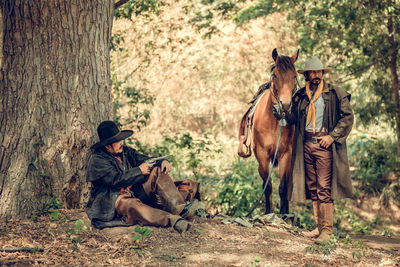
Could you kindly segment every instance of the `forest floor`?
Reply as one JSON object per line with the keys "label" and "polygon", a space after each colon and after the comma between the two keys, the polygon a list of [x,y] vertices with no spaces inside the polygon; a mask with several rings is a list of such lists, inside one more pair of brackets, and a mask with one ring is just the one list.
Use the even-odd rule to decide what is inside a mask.
{"label": "forest floor", "polygon": [[[41,247],[44,251],[28,252],[0,252],[0,266],[28,266],[32,265],[47,266],[203,266],[400,266],[400,238],[379,236],[352,236],[349,243],[341,241],[331,243],[324,246],[317,245],[310,239],[302,236],[298,228],[279,220],[253,222],[253,227],[246,227],[236,222],[228,223],[231,219],[210,219],[196,218],[192,230],[183,234],[179,234],[171,228],[148,227],[151,233],[135,241],[131,239],[138,234],[134,231],[137,226],[112,228],[100,230],[92,228],[86,214],[81,210],[60,210],[57,220],[48,216],[41,216],[32,220],[13,220],[0,223],[0,248],[31,247]],[[75,223],[80,219],[88,229],[83,230],[83,226]]]}

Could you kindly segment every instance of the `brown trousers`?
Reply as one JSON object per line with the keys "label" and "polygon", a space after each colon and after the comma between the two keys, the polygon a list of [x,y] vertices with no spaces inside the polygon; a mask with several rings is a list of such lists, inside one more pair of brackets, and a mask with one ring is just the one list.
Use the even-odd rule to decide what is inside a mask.
{"label": "brown trousers", "polygon": [[173,181],[169,175],[162,173],[160,167],[155,167],[151,172],[147,181],[142,185],[147,196],[153,201],[151,204],[147,205],[141,202],[140,198],[135,198],[131,193],[127,192],[124,193],[119,196],[116,201],[115,206],[117,212],[127,224],[134,224],[158,226],[174,226],[177,221],[182,218],[179,215],[185,206],[186,202],[176,187]]}
{"label": "brown trousers", "polygon": [[306,141],[304,144],[304,157],[305,169],[306,183],[312,199],[314,201],[318,200],[322,203],[328,203],[332,202],[331,196],[332,170],[332,151],[331,147],[327,149],[323,148],[319,143],[314,143],[310,141]]}

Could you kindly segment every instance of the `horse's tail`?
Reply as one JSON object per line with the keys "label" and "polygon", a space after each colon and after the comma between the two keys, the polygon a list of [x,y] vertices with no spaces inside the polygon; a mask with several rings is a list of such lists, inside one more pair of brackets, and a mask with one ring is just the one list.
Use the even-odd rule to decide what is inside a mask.
{"label": "horse's tail", "polygon": [[[252,153],[251,146],[251,144],[252,138],[249,130],[251,126],[249,122],[250,118],[249,120],[248,114],[250,109],[249,109],[242,118],[239,129],[239,134],[238,139],[239,137],[238,155],[241,157],[246,158],[250,157]],[[246,151],[243,150],[243,147],[245,147]]]}

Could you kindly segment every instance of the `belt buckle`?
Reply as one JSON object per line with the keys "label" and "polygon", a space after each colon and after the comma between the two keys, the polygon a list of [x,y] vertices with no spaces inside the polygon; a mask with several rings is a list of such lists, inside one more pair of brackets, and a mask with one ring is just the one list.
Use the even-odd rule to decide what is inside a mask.
{"label": "belt buckle", "polygon": [[312,138],[312,143],[316,144],[319,143],[317,137],[316,136],[312,136],[311,140]]}

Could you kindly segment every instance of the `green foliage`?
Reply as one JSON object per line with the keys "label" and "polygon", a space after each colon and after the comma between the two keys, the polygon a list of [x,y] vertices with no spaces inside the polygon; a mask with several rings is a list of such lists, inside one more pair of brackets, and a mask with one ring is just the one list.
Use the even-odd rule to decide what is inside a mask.
{"label": "green foliage", "polygon": [[82,232],[87,230],[87,228],[84,224],[83,220],[79,219],[74,223],[74,227],[66,231],[66,236],[73,244],[74,251],[75,250],[79,249],[77,245],[81,243],[82,239]]}
{"label": "green foliage", "polygon": [[36,217],[50,214],[50,219],[53,220],[58,220],[60,215],[60,211],[57,210],[61,208],[62,208],[63,204],[60,202],[59,198],[51,194],[51,197],[48,202],[44,204],[43,209],[38,212],[34,213],[30,216],[30,220],[33,221],[35,221]]}
{"label": "green foliage", "polygon": [[373,229],[381,225],[387,221],[375,215],[373,218],[369,219],[360,218],[353,210],[348,208],[344,205],[343,201],[335,201],[335,216],[336,222],[335,220],[334,226],[338,229],[340,229],[343,222],[345,222],[351,226],[353,232],[364,234],[371,234]]}
{"label": "green foliage", "polygon": [[356,169],[353,177],[359,181],[359,188],[364,192],[372,194],[381,193],[384,187],[388,183],[385,179],[389,173],[398,171],[400,164],[399,160],[396,156],[396,144],[389,139],[380,139],[363,135],[349,145],[349,159],[351,163]]}
{"label": "green foliage", "polygon": [[236,24],[240,26],[244,24],[250,20],[269,15],[275,12],[280,12],[293,7],[296,3],[292,1],[279,0],[271,1],[267,1],[263,1],[251,2],[240,9],[235,13],[232,17]]}
{"label": "green foliage", "polygon": [[322,254],[325,256],[327,256],[334,252],[335,252],[336,249],[338,245],[338,241],[335,236],[333,236],[328,240],[314,245],[308,246],[306,248],[306,252],[314,254]]}
{"label": "green foliage", "polygon": [[161,156],[170,155],[168,159],[174,167],[173,169],[177,176],[180,177],[184,177],[187,169],[194,177],[199,178],[206,173],[210,172],[211,168],[205,164],[206,159],[213,159],[221,152],[221,148],[215,145],[212,139],[206,134],[201,138],[194,138],[188,133],[182,133],[175,136],[165,136],[161,142],[154,146],[144,145],[139,142],[135,142],[138,151],[145,154]]}
{"label": "green foliage", "polygon": [[266,261],[265,260],[265,259],[261,257],[257,256],[256,256],[254,260],[254,262],[252,262],[250,266],[253,267],[257,267],[258,265],[258,263]]}
{"label": "green foliage", "polygon": [[[155,96],[150,95],[146,88],[140,88],[124,86],[124,82],[118,79],[116,75],[112,75],[114,97],[113,102],[114,117],[114,121],[118,126],[127,125],[136,130],[140,131],[141,127],[146,126],[150,118],[150,109],[148,109],[154,105]],[[129,106],[128,112],[125,112],[126,119],[122,123],[120,113],[122,112],[121,109],[126,106]]]}
{"label": "green foliage", "polygon": [[144,255],[142,249],[136,248],[131,248],[131,251],[133,251],[137,253],[139,257],[144,257]]}
{"label": "green foliage", "polygon": [[343,242],[346,246],[349,246],[349,250],[350,248],[352,254],[352,258],[358,260],[359,262],[361,258],[365,256],[368,250],[368,249],[364,244],[362,240],[359,240],[351,241],[348,235],[346,238],[342,239],[338,239],[334,236],[333,236],[327,241],[321,242],[321,243],[309,246],[306,247],[306,252],[314,254],[322,254],[326,256],[327,256],[336,251],[336,249],[339,244],[339,242]]}
{"label": "green foliage", "polygon": [[197,227],[194,227],[193,230],[199,234],[200,234],[200,235],[205,233],[205,231]]}
{"label": "green foliage", "polygon": [[231,168],[221,181],[220,180],[217,186],[218,191],[218,195],[215,200],[211,200],[214,205],[221,205],[222,212],[228,215],[238,217],[246,215],[249,210],[255,203],[261,194],[262,192],[262,181],[259,176],[258,171],[257,164],[255,161],[245,160],[240,160],[240,159],[233,163]]}
{"label": "green foliage", "polygon": [[147,227],[142,227],[138,226],[133,230],[137,233],[136,235],[132,237],[132,241],[137,241],[135,240],[143,239],[145,237],[149,236],[151,234],[151,230]]}
{"label": "green foliage", "polygon": [[132,19],[132,16],[144,16],[148,17],[152,14],[157,14],[157,16],[160,12],[160,7],[164,6],[166,4],[164,1],[154,0],[130,0],[125,4],[114,10],[114,17],[117,19],[123,18],[128,19]]}
{"label": "green foliage", "polygon": [[219,16],[230,17],[233,13],[238,11],[238,4],[246,1],[241,0],[189,0],[184,8],[184,12],[192,18],[188,21],[200,32],[204,32],[204,38],[210,38],[214,34],[218,33],[219,31],[213,20]]}
{"label": "green foliage", "polygon": [[110,49],[113,51],[122,51],[123,49],[123,48],[119,46],[124,42],[124,37],[122,33],[116,33],[111,36],[111,44]]}
{"label": "green foliage", "polygon": [[364,244],[362,240],[356,240],[352,242],[351,241],[352,258],[358,260],[359,262],[361,258],[365,256],[368,251],[368,247]]}
{"label": "green foliage", "polygon": [[291,211],[297,219],[298,218],[299,218],[301,226],[305,228],[307,230],[313,230],[316,226],[316,224],[313,215],[313,210],[312,203],[310,202],[306,204],[299,203],[295,205],[291,205]]}
{"label": "green foliage", "polygon": [[155,257],[166,261],[176,262],[178,258],[176,256],[165,254],[160,255]]}
{"label": "green foliage", "polygon": [[390,237],[395,236],[395,231],[393,229],[389,228],[385,228],[383,231],[382,235],[386,237]]}
{"label": "green foliage", "polygon": [[389,207],[390,202],[394,200],[395,201],[400,202],[400,193],[399,195],[400,189],[400,184],[397,182],[392,181],[383,188],[379,198],[379,203],[384,207]]}

